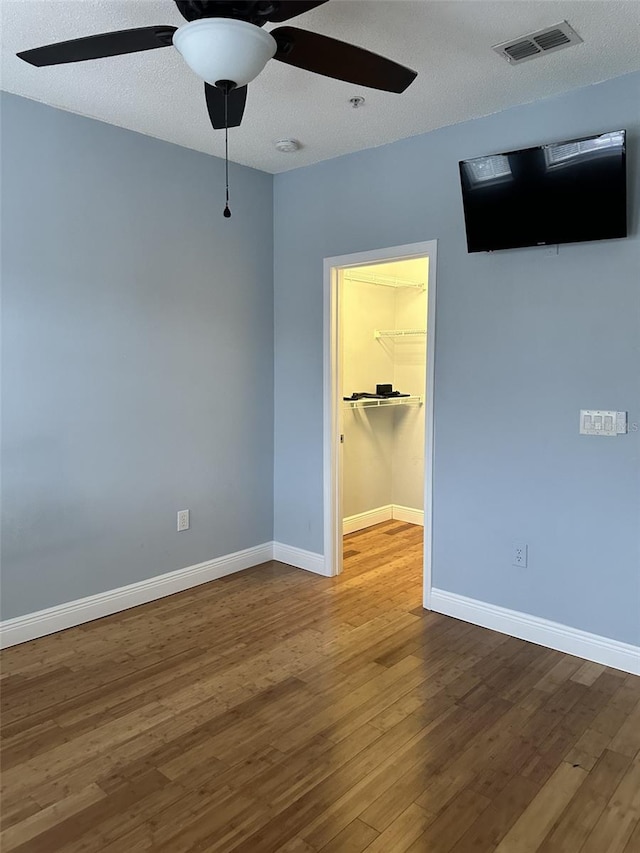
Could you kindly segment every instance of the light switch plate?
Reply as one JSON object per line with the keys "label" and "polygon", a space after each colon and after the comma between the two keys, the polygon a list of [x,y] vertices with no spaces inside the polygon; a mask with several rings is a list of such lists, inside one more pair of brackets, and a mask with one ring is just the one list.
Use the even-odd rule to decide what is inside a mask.
{"label": "light switch plate", "polygon": [[580,410],[580,434],[589,435],[614,436],[618,434],[617,429],[617,412],[613,410]]}
{"label": "light switch plate", "polygon": [[625,411],[618,411],[616,414],[616,432],[618,435],[623,434],[627,434],[628,430],[628,413]]}

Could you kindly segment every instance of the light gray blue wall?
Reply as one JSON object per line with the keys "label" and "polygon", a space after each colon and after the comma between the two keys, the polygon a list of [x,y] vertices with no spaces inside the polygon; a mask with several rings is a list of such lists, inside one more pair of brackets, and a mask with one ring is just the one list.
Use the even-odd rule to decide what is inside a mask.
{"label": "light gray blue wall", "polygon": [[[2,95],[3,522],[2,553],[3,618],[8,618],[147,578],[272,540],[273,394],[272,176],[242,167],[231,165],[233,219],[224,220],[224,163],[220,160],[13,96]],[[191,531],[176,533],[176,511],[191,508]]]}
{"label": "light gray blue wall", "polygon": [[[640,241],[638,234],[640,115],[640,74],[633,74],[557,97],[275,177],[275,540],[322,553],[322,258],[435,238],[438,242],[434,489],[434,586],[627,642],[640,642],[640,432],[612,439],[578,436],[579,408],[629,409],[631,422],[640,423]],[[557,256],[545,248],[469,255],[466,251],[457,163],[459,159],[620,128],[628,128],[630,239],[561,246]],[[510,551],[514,540],[530,545],[530,569],[511,568]]]}

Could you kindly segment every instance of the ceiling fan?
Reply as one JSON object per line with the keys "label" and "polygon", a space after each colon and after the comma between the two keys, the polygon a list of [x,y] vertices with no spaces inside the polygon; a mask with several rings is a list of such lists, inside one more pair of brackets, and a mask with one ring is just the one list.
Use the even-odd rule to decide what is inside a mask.
{"label": "ceiling fan", "polygon": [[[18,57],[38,67],[83,61],[171,46],[175,46],[191,69],[205,81],[205,99],[213,129],[226,129],[241,125],[247,95],[247,84],[257,77],[271,58],[317,74],[384,91],[401,93],[415,80],[416,72],[382,56],[327,36],[290,26],[277,27],[269,32],[262,29],[266,23],[281,23],[323,4],[329,0],[174,0],[187,23],[178,28],[170,26],[149,26],[89,36],[19,52]],[[224,216],[230,216],[227,205]]]}

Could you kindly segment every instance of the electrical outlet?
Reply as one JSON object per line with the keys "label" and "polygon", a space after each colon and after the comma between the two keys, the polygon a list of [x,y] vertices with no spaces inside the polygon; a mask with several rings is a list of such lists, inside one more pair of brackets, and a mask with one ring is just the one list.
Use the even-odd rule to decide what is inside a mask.
{"label": "electrical outlet", "polygon": [[189,511],[188,509],[184,510],[178,511],[177,516],[177,531],[180,532],[188,530],[190,526]]}
{"label": "electrical outlet", "polygon": [[528,563],[528,544],[519,543],[513,545],[512,552],[512,565],[517,567],[526,568]]}

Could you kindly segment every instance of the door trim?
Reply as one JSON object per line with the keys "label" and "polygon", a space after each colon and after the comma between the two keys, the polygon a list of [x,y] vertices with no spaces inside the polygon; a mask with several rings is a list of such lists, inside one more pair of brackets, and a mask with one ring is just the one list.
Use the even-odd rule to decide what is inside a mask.
{"label": "door trim", "polygon": [[324,512],[324,554],[326,575],[338,575],[342,569],[342,498],[338,473],[341,412],[339,407],[341,392],[341,378],[338,370],[340,363],[340,302],[341,298],[340,271],[351,267],[428,257],[428,293],[425,433],[424,524],[423,607],[431,609],[433,534],[433,488],[434,430],[435,355],[437,248],[437,240],[428,241],[324,258],[323,325],[323,470]]}

